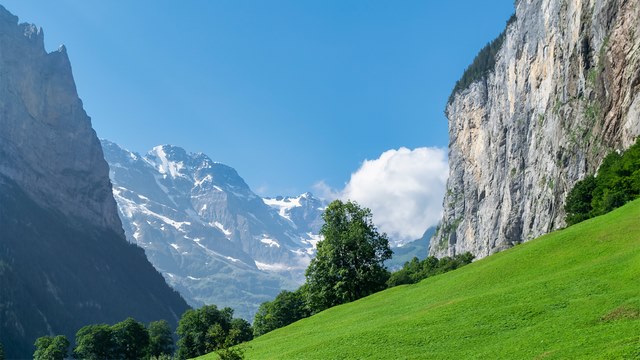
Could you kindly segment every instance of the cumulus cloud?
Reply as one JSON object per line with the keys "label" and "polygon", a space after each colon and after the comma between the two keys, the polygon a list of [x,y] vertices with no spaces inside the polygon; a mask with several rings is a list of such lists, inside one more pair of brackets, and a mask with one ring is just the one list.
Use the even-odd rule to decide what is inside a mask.
{"label": "cumulus cloud", "polygon": [[386,232],[393,243],[400,244],[419,238],[427,228],[437,224],[441,217],[443,200],[448,172],[448,163],[445,149],[424,147],[412,150],[404,148],[386,151],[377,159],[364,161],[360,168],[352,174],[350,180],[342,191],[336,191],[322,182],[317,183],[314,187],[318,195],[331,199],[353,200],[372,210],[374,222],[382,232]]}

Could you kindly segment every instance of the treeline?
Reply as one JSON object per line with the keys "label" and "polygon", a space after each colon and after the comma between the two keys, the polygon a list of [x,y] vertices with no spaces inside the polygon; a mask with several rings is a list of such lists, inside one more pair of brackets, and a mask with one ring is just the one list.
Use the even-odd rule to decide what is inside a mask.
{"label": "treeline", "polygon": [[421,261],[416,256],[410,261],[405,263],[402,269],[392,273],[387,283],[389,287],[407,284],[413,284],[432,276],[448,272],[473,262],[474,256],[469,252],[464,253],[456,255],[452,257],[444,257],[439,259],[435,257],[431,256]]}
{"label": "treeline", "polygon": [[624,152],[620,153],[615,151],[606,156],[597,172],[597,176],[591,175],[586,177],[582,180],[577,182],[569,193],[565,205],[566,221],[569,226],[593,217],[604,214],[640,196],[640,137],[634,145]]}
{"label": "treeline", "polygon": [[307,317],[333,306],[349,302],[396,285],[414,283],[431,276],[453,270],[472,261],[474,257],[469,253],[438,259],[433,256],[421,261],[416,258],[406,263],[402,269],[392,274],[384,267],[383,262],[391,257],[392,253],[389,247],[386,234],[380,234],[372,223],[370,209],[360,208],[356,203],[333,201],[323,215],[324,223],[320,233],[324,238],[318,245],[317,253],[306,272],[306,283],[295,291],[282,291],[274,300],[261,304],[253,322],[254,336],[259,336]]}
{"label": "treeline", "polygon": [[[177,349],[174,348],[172,333],[166,321],[153,322],[147,327],[132,318],[111,326],[105,324],[85,326],[78,331],[75,338],[76,345],[72,352],[73,357],[80,359],[172,359],[175,350],[175,359],[193,358],[215,351],[222,360],[243,358],[242,351],[236,345],[334,306],[350,302],[396,285],[414,283],[431,276],[453,270],[472,261],[474,256],[469,253],[438,259],[433,256],[421,261],[416,258],[404,264],[402,269],[392,275],[383,264],[393,255],[386,234],[378,232],[372,221],[371,211],[351,201],[345,202],[337,200],[329,205],[323,214],[324,224],[320,232],[324,239],[317,244],[317,253],[305,272],[306,282],[297,291],[283,291],[272,301],[262,303],[255,317],[253,326],[243,319],[233,317],[233,310],[229,308],[218,309],[214,304],[194,310],[187,310],[180,319],[176,333],[178,337]],[[50,359],[55,360],[68,358],[69,341],[63,336],[47,337],[37,339],[34,360]]]}
{"label": "treeline", "polygon": [[[71,355],[77,359],[99,360],[104,359],[120,359],[124,360],[143,359],[153,360],[172,359],[175,351],[173,333],[165,320],[151,322],[148,327],[132,318],[129,318],[115,325],[99,324],[85,326],[76,332],[75,345]],[[218,309],[215,305],[208,305],[196,310],[187,310],[181,317],[176,333],[179,337],[175,359],[185,359],[200,356],[213,351],[223,350],[223,359],[235,359],[242,357],[238,351],[228,349],[233,346],[252,339],[253,335],[252,327],[245,319],[233,318],[233,310],[229,308]],[[54,337],[46,336],[38,338],[35,343],[34,360],[60,360],[68,358],[70,342],[65,336],[59,335]]]}
{"label": "treeline", "polygon": [[[502,46],[505,37],[506,29],[496,38],[487,44],[481,49],[472,62],[465,70],[461,78],[456,83],[449,97],[448,102],[452,102],[456,93],[465,89],[474,82],[485,77],[489,73],[494,70],[495,66],[496,58],[498,52]],[[516,20],[516,16],[514,13],[507,22],[507,27]]]}

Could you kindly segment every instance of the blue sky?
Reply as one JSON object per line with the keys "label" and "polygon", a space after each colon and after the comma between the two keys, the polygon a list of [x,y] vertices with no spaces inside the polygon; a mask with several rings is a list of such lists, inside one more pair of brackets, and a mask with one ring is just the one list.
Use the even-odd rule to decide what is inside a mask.
{"label": "blue sky", "polygon": [[167,143],[208,154],[212,159],[234,166],[252,188],[263,195],[294,194],[310,190],[318,180],[340,190],[366,159],[377,159],[385,151],[398,148],[447,147],[447,123],[443,112],[450,90],[480,48],[500,33],[513,10],[513,0],[409,1],[270,1],[64,0],[50,1],[0,0],[1,4],[20,17],[21,22],[32,22],[44,28],[46,48],[50,51],[65,43],[70,57],[78,90],[99,137],[107,138],[133,151],[144,152],[156,145]]}

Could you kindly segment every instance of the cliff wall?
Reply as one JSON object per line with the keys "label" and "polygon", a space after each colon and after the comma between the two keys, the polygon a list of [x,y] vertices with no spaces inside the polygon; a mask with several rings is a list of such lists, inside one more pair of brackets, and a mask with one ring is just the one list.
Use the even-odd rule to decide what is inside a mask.
{"label": "cliff wall", "polygon": [[506,27],[502,45],[495,58],[495,67],[484,76],[453,95],[446,107],[450,138],[449,151],[450,173],[444,203],[443,220],[430,245],[430,255],[441,256],[470,251],[480,258],[564,226],[564,204],[567,193],[576,181],[596,171],[603,157],[612,150],[626,148],[634,142],[640,131],[640,3],[636,0],[521,0],[516,2],[515,20]]}

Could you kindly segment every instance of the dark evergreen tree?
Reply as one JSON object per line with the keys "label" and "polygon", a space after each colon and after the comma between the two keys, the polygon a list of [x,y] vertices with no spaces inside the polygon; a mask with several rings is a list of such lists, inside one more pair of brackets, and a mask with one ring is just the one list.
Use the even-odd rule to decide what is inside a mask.
{"label": "dark evergreen tree", "polygon": [[380,234],[372,221],[372,215],[370,210],[350,201],[343,203],[339,199],[330,204],[323,214],[324,223],[320,232],[324,239],[318,243],[316,256],[311,262],[306,272],[307,302],[313,313],[318,312],[333,306],[352,301],[384,289],[389,273],[382,263],[392,255],[386,234]]}

